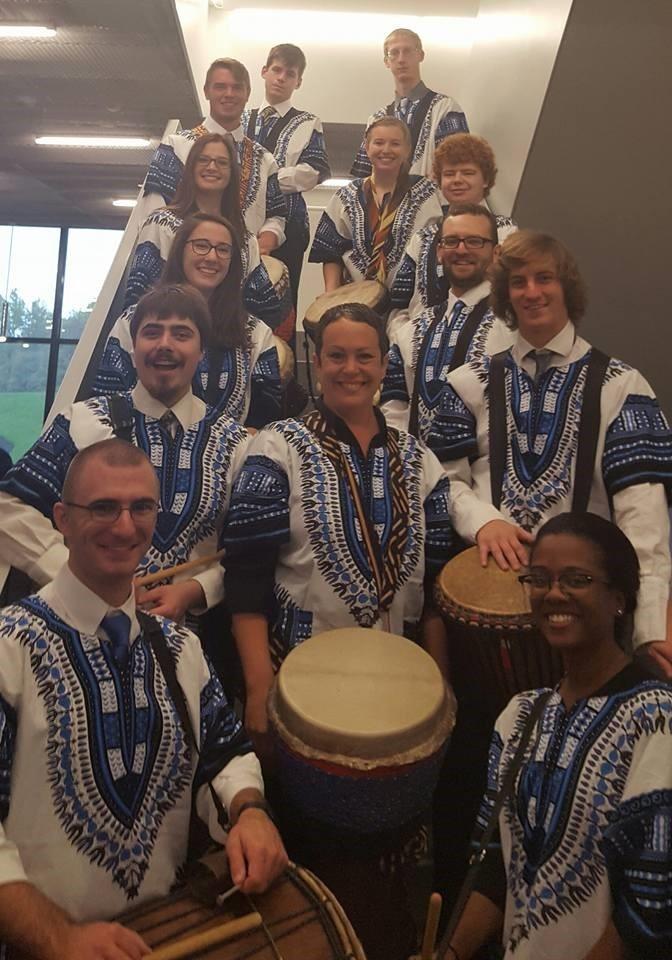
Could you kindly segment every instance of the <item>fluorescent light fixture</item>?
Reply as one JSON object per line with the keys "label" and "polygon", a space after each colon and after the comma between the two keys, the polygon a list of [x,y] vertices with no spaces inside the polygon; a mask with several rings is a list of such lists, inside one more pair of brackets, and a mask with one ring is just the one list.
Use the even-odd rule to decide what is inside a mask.
{"label": "fluorescent light fixture", "polygon": [[39,145],[67,147],[141,149],[151,146],[151,139],[135,137],[101,136],[40,136],[35,138],[35,143]]}
{"label": "fluorescent light fixture", "polygon": [[135,207],[137,203],[137,199],[125,198],[121,198],[112,200],[113,206],[123,208],[131,208]]}
{"label": "fluorescent light fixture", "polygon": [[329,178],[324,181],[318,185],[318,188],[326,188],[324,189],[338,188],[346,186],[350,183],[352,178],[343,178],[336,177],[332,178]]}
{"label": "fluorescent light fixture", "polygon": [[0,39],[39,39],[50,38],[56,35],[56,29],[45,26],[25,24],[4,24],[0,23]]}
{"label": "fluorescent light fixture", "polygon": [[476,17],[430,16],[417,16],[329,11],[246,8],[235,8],[227,15],[226,26],[227,39],[248,44],[251,36],[259,44],[276,43],[278,32],[292,37],[293,42],[329,46],[381,46],[381,39],[397,27],[407,27],[419,33],[427,46],[444,46],[448,48],[470,48],[473,41]]}

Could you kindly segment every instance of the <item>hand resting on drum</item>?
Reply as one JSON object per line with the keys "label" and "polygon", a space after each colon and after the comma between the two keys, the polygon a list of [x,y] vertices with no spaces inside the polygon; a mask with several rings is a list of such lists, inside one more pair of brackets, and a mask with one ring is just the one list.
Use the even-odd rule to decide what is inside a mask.
{"label": "hand resting on drum", "polygon": [[534,543],[534,536],[520,527],[502,519],[489,521],[476,533],[476,542],[479,548],[480,559],[482,566],[486,566],[488,555],[492,555],[499,568],[503,570],[513,569],[517,570],[528,563],[528,550],[526,544]]}
{"label": "hand resting on drum", "polygon": [[288,866],[288,858],[281,838],[273,822],[264,810],[254,807],[247,807],[238,817],[237,812],[246,802],[261,802],[263,799],[257,791],[247,789],[239,792],[234,799],[230,813],[234,824],[227,836],[226,849],[232,881],[238,886],[243,893],[262,893]]}

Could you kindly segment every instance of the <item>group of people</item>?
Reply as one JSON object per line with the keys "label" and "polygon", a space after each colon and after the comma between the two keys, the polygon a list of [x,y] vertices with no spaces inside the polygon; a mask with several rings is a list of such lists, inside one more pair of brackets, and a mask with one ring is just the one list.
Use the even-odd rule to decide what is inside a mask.
{"label": "group of people", "polygon": [[[387,630],[424,644],[459,691],[458,721],[433,803],[435,882],[451,901],[458,894],[473,821],[488,822],[513,762],[517,773],[499,815],[499,847],[490,850],[459,923],[452,925],[440,956],[468,960],[490,939],[499,939],[509,960],[604,960],[671,955],[672,686],[672,650],[666,624],[670,574],[668,498],[672,490],[672,433],[649,385],[637,371],[594,348],[576,332],[587,308],[579,266],[562,242],[492,214],[486,200],[497,176],[494,154],[484,139],[469,133],[464,113],[451,97],[428,90],[420,79],[421,38],[405,28],[386,37],[383,58],[394,79],[395,100],[370,118],[349,185],[334,193],[317,227],[308,259],[322,263],[326,292],[344,288],[341,302],[321,315],[313,334],[319,398],[307,416],[282,418],[278,336],[290,342],[301,267],[310,239],[304,195],[330,173],[321,123],[290,103],[303,78],[306,57],[291,43],[275,46],[262,69],[266,99],[249,111],[250,75],[235,59],[216,59],[204,81],[211,116],[159,146],[145,181],[148,209],[129,271],[126,308],[109,335],[88,399],[64,409],[0,483],[0,558],[25,571],[40,589],[0,611],[0,940],[41,959],[137,960],[149,951],[141,938],[113,920],[132,904],[167,894],[186,855],[191,805],[229,853],[232,881],[247,893],[264,889],[286,867],[287,855],[266,803],[259,759],[274,780],[267,700],[276,671],[291,650],[317,633],[348,626]],[[444,565],[468,544],[477,544],[481,562],[521,572],[540,631],[563,658],[565,675],[556,690],[520,693],[491,728],[451,674],[450,633],[435,611],[434,580]],[[227,609],[216,644],[235,643],[241,679],[218,675],[190,628],[206,611]],[[369,959],[404,960],[414,949],[390,917],[388,939],[364,938]],[[385,316],[348,296],[348,284],[373,279],[390,293]],[[188,705],[188,722],[180,715],[165,648]]]}

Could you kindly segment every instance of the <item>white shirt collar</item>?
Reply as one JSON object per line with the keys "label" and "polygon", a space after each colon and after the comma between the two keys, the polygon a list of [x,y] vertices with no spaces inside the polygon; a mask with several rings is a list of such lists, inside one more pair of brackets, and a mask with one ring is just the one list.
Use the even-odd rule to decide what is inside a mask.
{"label": "white shirt collar", "polygon": [[491,291],[491,286],[489,280],[484,280],[479,284],[464,293],[464,295],[458,297],[451,288],[449,291],[447,306],[447,313],[451,312],[457,300],[461,300],[465,305],[472,307],[485,297],[489,296]]}
{"label": "white shirt collar", "polygon": [[282,102],[277,104],[269,104],[265,97],[259,108],[259,113],[268,106],[272,106],[280,117],[284,117],[287,112],[292,108],[291,99]]}
{"label": "white shirt collar", "polygon": [[184,431],[202,420],[206,412],[206,404],[194,395],[191,389],[171,408],[166,407],[163,403],[149,393],[139,380],[131,392],[134,406],[142,413],[155,419],[160,419],[170,408]]}
{"label": "white shirt collar", "polygon": [[102,619],[113,610],[120,610],[128,616],[131,624],[130,631],[130,639],[135,639],[140,632],[136,611],[135,597],[133,589],[128,598],[121,607],[110,607],[108,603],[79,580],[66,562],[52,581],[39,591],[39,595],[54,611],[61,620],[81,633],[91,636],[96,635],[99,631]]}
{"label": "white shirt collar", "polygon": [[202,126],[211,133],[218,133],[222,135],[230,134],[236,143],[243,139],[244,133],[242,124],[233,130],[228,130],[221,125],[210,116],[209,116],[204,119]]}
{"label": "white shirt collar", "polygon": [[[549,342],[544,345],[543,349],[547,350],[564,358],[568,357],[574,344],[576,334],[573,322],[569,321]],[[519,355],[521,359],[526,356],[529,352],[538,349],[526,340],[518,329],[512,350],[514,357],[517,362]]]}

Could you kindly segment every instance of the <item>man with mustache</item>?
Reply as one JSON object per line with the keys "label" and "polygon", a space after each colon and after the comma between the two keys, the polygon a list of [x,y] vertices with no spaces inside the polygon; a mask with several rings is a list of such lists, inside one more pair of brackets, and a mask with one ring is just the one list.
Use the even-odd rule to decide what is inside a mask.
{"label": "man with mustache", "polygon": [[489,306],[490,285],[488,272],[499,249],[496,219],[487,208],[478,204],[452,204],[442,222],[437,253],[449,283],[448,300],[425,310],[418,318],[395,326],[392,333],[388,367],[381,394],[381,409],[390,425],[411,432],[425,443],[449,372],[473,357],[503,349],[511,342],[512,336],[502,321],[496,318]]}
{"label": "man with mustache", "polygon": [[[157,288],[144,296],[138,304],[131,327],[138,384],[128,393],[76,402],[58,416],[28,452],[11,469],[0,484],[0,507],[4,519],[0,531],[0,558],[28,574],[40,587],[51,581],[69,556],[62,533],[52,525],[53,507],[60,499],[67,468],[78,450],[115,435],[128,440],[146,452],[160,480],[159,510],[155,535],[136,572],[140,576],[216,552],[221,519],[227,506],[235,467],[243,459],[248,435],[243,427],[226,417],[210,417],[205,403],[192,394],[191,382],[208,341],[211,320],[206,302],[194,288],[176,285]],[[177,576],[173,582],[139,593],[139,606],[179,622],[187,611],[200,612],[217,604],[223,598],[223,569],[218,565],[191,575]]]}

